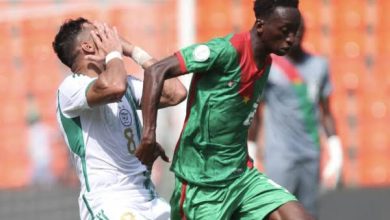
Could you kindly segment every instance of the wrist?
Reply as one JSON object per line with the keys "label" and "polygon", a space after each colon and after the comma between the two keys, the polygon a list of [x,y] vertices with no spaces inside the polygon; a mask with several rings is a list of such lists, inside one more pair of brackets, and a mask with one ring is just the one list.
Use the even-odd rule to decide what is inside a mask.
{"label": "wrist", "polygon": [[124,42],[122,49],[123,47],[123,54],[126,56],[131,58],[133,56],[131,55],[133,51],[135,46],[134,45],[127,42],[125,44]]}
{"label": "wrist", "polygon": [[154,131],[150,130],[144,130],[143,133],[141,140],[142,138],[142,142],[147,143],[152,143],[156,142],[156,136]]}
{"label": "wrist", "polygon": [[133,46],[131,53],[131,57],[135,62],[141,66],[142,66],[148,61],[152,59],[152,58],[147,52],[140,48],[136,46]]}
{"label": "wrist", "polygon": [[106,55],[105,59],[105,63],[108,64],[111,60],[116,59],[120,59],[120,60],[124,59],[122,57],[122,53],[116,50],[110,52]]}

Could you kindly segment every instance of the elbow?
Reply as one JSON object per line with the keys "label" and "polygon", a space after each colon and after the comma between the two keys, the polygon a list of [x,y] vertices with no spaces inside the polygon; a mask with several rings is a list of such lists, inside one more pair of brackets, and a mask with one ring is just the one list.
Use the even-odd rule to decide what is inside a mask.
{"label": "elbow", "polygon": [[111,86],[111,94],[109,94],[117,100],[120,100],[125,94],[127,89],[127,85],[125,84],[117,84],[116,86],[116,84]]}
{"label": "elbow", "polygon": [[160,82],[162,83],[166,77],[168,69],[159,63],[156,63],[146,68],[144,72],[144,81],[150,81],[154,83],[159,84],[156,82]]}

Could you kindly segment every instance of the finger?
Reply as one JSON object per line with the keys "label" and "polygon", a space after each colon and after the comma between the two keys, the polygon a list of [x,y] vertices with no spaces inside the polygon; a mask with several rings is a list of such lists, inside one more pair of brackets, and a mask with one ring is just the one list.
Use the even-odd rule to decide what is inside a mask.
{"label": "finger", "polygon": [[104,33],[107,38],[108,39],[112,38],[112,31],[110,27],[109,27],[107,23],[103,23],[103,27]]}
{"label": "finger", "polygon": [[165,151],[162,151],[160,154],[160,155],[163,161],[164,160],[166,162],[170,162],[169,158],[166,154]]}
{"label": "finger", "polygon": [[101,27],[102,22],[98,21],[99,20],[95,20],[91,22],[93,23],[92,24],[95,28],[99,28],[100,25]]}
{"label": "finger", "polygon": [[97,32],[93,30],[89,33],[91,33],[91,36],[94,42],[98,48],[101,48],[102,46],[102,39],[99,37]]}
{"label": "finger", "polygon": [[113,35],[116,39],[121,40],[118,33],[117,29],[114,25],[113,30]]}
{"label": "finger", "polygon": [[103,24],[105,32],[108,37],[112,37],[112,33],[113,31],[111,27],[109,27],[107,23],[105,23]]}
{"label": "finger", "polygon": [[96,21],[95,21],[92,23],[93,25],[96,29],[97,30],[103,30],[103,26],[102,22]]}
{"label": "finger", "polygon": [[146,165],[148,163],[145,163],[144,159],[140,151],[138,149],[140,148],[137,148],[135,152],[134,153],[134,154],[142,164]]}
{"label": "finger", "polygon": [[102,23],[98,22],[97,24],[96,22],[96,26],[97,30],[96,28],[97,33],[102,40],[102,41],[106,41],[107,40],[107,36],[105,31],[104,29],[104,25]]}
{"label": "finger", "polygon": [[164,162],[169,162],[169,159],[165,152],[165,151],[159,143],[156,143],[156,147],[159,154],[160,157],[161,155],[162,160],[166,161]]}

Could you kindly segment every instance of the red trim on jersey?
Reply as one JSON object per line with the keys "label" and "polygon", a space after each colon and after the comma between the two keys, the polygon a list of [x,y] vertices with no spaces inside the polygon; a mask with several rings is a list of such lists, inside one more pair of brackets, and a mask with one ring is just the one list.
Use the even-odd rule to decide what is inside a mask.
{"label": "red trim on jersey", "polygon": [[188,72],[183,56],[180,51],[179,51],[175,53],[175,56],[178,58],[180,66],[180,69],[182,73],[186,73]]}
{"label": "red trim on jersey", "polygon": [[303,82],[303,80],[297,69],[287,58],[278,56],[273,56],[272,59],[274,60],[274,64],[275,64],[281,68],[283,72],[288,78],[291,83],[292,81],[292,84],[299,84]]}
{"label": "red trim on jersey", "polygon": [[240,88],[238,92],[244,99],[252,99],[254,91],[254,87],[256,80],[260,78],[265,72],[268,67],[273,62],[270,56],[267,57],[263,68],[259,70],[255,62],[251,43],[251,39],[250,32],[243,32],[245,33],[236,34],[232,37],[230,41],[233,46],[236,50],[239,55],[239,64],[241,68],[241,77]]}
{"label": "red trim on jersey", "polygon": [[251,169],[254,167],[253,161],[249,156],[248,154],[247,159],[247,167]]}
{"label": "red trim on jersey", "polygon": [[184,211],[183,206],[186,196],[186,194],[187,182],[183,181],[185,182],[182,182],[181,194],[179,207],[180,215],[182,220],[186,220],[186,217]]}
{"label": "red trim on jersey", "polygon": [[175,148],[174,152],[176,152],[180,144],[181,139],[189,118],[191,109],[195,100],[196,90],[196,85],[202,76],[202,75],[198,73],[194,73],[193,76],[190,87],[190,90],[187,103],[185,120],[184,121],[183,127],[176,145]]}

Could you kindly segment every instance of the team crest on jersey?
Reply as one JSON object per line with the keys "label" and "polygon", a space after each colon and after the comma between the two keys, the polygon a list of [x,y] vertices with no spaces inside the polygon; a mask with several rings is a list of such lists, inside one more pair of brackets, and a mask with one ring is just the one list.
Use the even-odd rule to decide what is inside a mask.
{"label": "team crest on jersey", "polygon": [[130,112],[126,109],[121,109],[119,113],[120,120],[123,126],[127,127],[131,126],[132,122],[132,118]]}
{"label": "team crest on jersey", "polygon": [[121,217],[120,220],[136,220],[136,218],[134,214],[130,212],[128,212],[124,213]]}
{"label": "team crest on jersey", "polygon": [[207,60],[210,56],[210,50],[208,46],[204,45],[200,45],[196,47],[193,52],[193,59],[198,62],[203,62]]}

